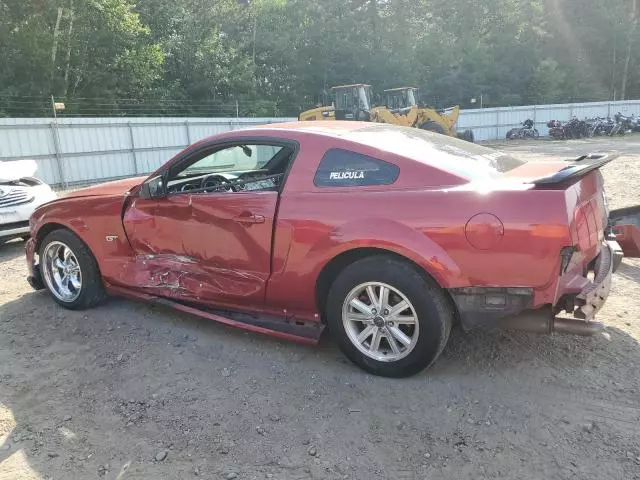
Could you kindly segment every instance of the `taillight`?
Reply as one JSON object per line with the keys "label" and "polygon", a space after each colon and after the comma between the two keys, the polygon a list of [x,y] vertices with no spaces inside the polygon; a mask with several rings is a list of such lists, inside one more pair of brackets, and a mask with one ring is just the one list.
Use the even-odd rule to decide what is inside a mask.
{"label": "taillight", "polygon": [[580,250],[587,250],[590,246],[589,223],[588,219],[589,211],[588,204],[584,204],[577,209],[575,213],[575,226],[577,237],[577,243]]}

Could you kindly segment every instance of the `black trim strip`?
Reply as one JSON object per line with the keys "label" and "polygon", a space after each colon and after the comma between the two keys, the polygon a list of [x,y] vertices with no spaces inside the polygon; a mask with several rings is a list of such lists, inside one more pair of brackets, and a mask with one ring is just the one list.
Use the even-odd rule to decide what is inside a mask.
{"label": "black trim strip", "polygon": [[12,230],[16,229],[21,228],[29,227],[29,221],[21,221],[17,222],[13,222],[11,223],[0,224],[0,232]]}

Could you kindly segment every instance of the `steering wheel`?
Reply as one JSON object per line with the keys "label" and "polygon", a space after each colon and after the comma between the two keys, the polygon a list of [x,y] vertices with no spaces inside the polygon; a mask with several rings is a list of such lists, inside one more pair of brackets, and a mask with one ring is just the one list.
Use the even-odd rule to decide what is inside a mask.
{"label": "steering wheel", "polygon": [[210,188],[214,191],[218,191],[235,192],[235,188],[229,180],[223,176],[218,174],[210,174],[203,177],[201,181],[200,188],[207,192],[206,188]]}

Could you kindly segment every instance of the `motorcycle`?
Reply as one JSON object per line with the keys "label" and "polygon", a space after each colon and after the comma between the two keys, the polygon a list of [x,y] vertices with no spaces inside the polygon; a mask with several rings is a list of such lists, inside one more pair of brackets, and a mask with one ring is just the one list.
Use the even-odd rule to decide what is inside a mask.
{"label": "motorcycle", "polygon": [[602,117],[598,117],[588,120],[587,122],[590,127],[589,136],[595,136],[608,135],[613,127],[613,122],[609,119]]}
{"label": "motorcycle", "polygon": [[620,125],[619,131],[617,133],[620,135],[622,135],[636,131],[640,131],[640,124],[635,117],[635,115],[629,116],[622,115],[619,111],[614,117],[616,121],[616,123]]}
{"label": "motorcycle", "polygon": [[609,117],[596,117],[588,119],[580,120],[576,117],[565,123],[557,120],[552,120],[547,123],[549,130],[549,136],[557,140],[570,139],[578,139],[586,137],[624,135],[631,132],[640,132],[640,120],[634,116],[636,115],[626,116],[618,112],[613,119]]}
{"label": "motorcycle", "polygon": [[565,139],[565,133],[563,125],[561,121],[557,120],[551,120],[546,124],[549,129],[549,136],[557,140],[561,140]]}
{"label": "motorcycle", "polygon": [[538,138],[539,134],[538,130],[534,127],[534,123],[531,119],[527,119],[522,123],[523,127],[513,128],[508,131],[506,135],[506,139],[509,140],[529,138]]}
{"label": "motorcycle", "polygon": [[589,126],[587,122],[574,117],[564,125],[564,135],[566,139],[578,139],[589,136]]}

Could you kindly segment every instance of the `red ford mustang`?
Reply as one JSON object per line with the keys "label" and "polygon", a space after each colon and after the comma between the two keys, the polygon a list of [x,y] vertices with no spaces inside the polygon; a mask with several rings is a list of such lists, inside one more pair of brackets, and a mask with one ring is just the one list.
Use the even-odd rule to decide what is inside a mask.
{"label": "red ford mustang", "polygon": [[[47,288],[57,303],[71,309],[89,308],[111,294],[149,300],[242,328],[309,343],[317,342],[326,324],[347,357],[367,371],[386,376],[412,375],[434,362],[445,347],[453,321],[459,321],[465,329],[504,323],[524,328],[588,333],[594,330],[593,317],[608,295],[612,275],[623,254],[608,232],[608,215],[599,167],[613,158],[605,155],[586,156],[573,162],[527,163],[490,149],[426,131],[379,124],[335,121],[290,123],[230,132],[205,139],[181,152],[149,177],[117,181],[80,190],[38,208],[30,219],[32,238],[26,246],[32,287]],[[563,310],[579,319],[555,318]]]}

